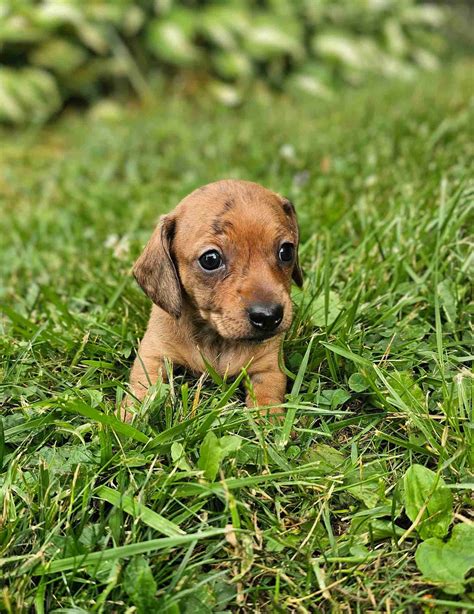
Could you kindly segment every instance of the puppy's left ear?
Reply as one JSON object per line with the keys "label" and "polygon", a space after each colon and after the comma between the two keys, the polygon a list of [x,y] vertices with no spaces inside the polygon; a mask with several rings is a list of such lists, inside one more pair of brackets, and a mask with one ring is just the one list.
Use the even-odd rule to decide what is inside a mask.
{"label": "puppy's left ear", "polygon": [[299,250],[299,228],[295,208],[292,202],[284,197],[283,202],[283,208],[287,216],[292,220],[294,227],[296,231],[296,258],[292,274],[292,278],[298,287],[302,287],[304,282],[302,270],[299,261],[298,248]]}

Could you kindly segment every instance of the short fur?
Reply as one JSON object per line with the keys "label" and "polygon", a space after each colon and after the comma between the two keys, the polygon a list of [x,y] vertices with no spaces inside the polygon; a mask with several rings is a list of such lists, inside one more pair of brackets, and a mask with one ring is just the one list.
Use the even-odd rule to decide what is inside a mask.
{"label": "short fur", "polygon": [[[204,358],[222,375],[235,375],[247,364],[254,395],[247,394],[247,406],[268,406],[270,413],[281,413],[279,406],[284,400],[286,378],[279,366],[279,352],[284,332],[289,328],[292,318],[290,288],[292,278],[300,287],[303,281],[297,254],[299,234],[295,211],[291,202],[253,182],[234,180],[221,180],[198,189],[182,200],[170,214],[163,216],[134,267],[134,274],[138,283],[154,303],[148,325],[131,372],[130,383],[133,396],[143,401],[150,385],[165,377],[164,358],[198,373],[205,370]],[[283,320],[270,338],[259,338],[249,320],[247,310],[252,303],[277,302],[284,307]],[[215,248],[223,254],[226,263],[225,270],[211,273],[203,271],[197,259],[206,251]],[[278,261],[278,250],[283,241],[295,244],[295,258],[288,266]],[[125,418],[130,420],[131,414],[125,409]],[[125,408],[132,402],[128,398]]]}

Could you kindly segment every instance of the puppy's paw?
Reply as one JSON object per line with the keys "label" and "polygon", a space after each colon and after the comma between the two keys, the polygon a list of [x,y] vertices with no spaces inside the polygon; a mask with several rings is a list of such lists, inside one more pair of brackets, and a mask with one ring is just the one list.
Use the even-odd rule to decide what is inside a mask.
{"label": "puppy's paw", "polygon": [[124,422],[131,423],[135,414],[133,411],[131,411],[134,404],[134,400],[131,396],[127,394],[123,400],[120,407],[120,419]]}
{"label": "puppy's paw", "polygon": [[284,408],[277,406],[268,406],[260,409],[260,416],[265,419],[274,424],[283,424],[285,417],[285,412]]}

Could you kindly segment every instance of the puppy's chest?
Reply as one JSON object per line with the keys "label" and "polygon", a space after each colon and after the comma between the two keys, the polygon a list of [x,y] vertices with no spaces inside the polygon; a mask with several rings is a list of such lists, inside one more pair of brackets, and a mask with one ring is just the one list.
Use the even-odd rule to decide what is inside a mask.
{"label": "puppy's chest", "polygon": [[251,346],[222,343],[204,339],[202,339],[197,342],[188,344],[187,351],[181,352],[178,361],[198,373],[206,370],[206,361],[222,376],[227,375],[231,376],[239,373],[242,367],[246,366],[253,361],[255,354],[255,348]]}
{"label": "puppy's chest", "polygon": [[235,375],[239,373],[243,367],[247,368],[256,361],[258,352],[255,351],[256,347],[243,349],[237,352],[237,355],[232,354],[232,352],[226,352],[221,356],[218,359],[219,372],[223,372],[228,371],[229,375]]}

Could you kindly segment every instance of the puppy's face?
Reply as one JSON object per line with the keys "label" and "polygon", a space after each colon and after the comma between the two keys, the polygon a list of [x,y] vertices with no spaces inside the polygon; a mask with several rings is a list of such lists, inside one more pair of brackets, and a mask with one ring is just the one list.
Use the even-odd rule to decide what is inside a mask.
{"label": "puppy's face", "polygon": [[176,317],[180,317],[185,303],[193,315],[203,320],[223,338],[244,341],[261,341],[288,330],[292,317],[290,287],[292,278],[300,285],[302,280],[297,258],[298,230],[294,209],[288,200],[254,183],[241,181],[219,181],[197,190],[183,200],[172,213],[164,217],[134,268],[134,273],[139,283],[156,304]]}

